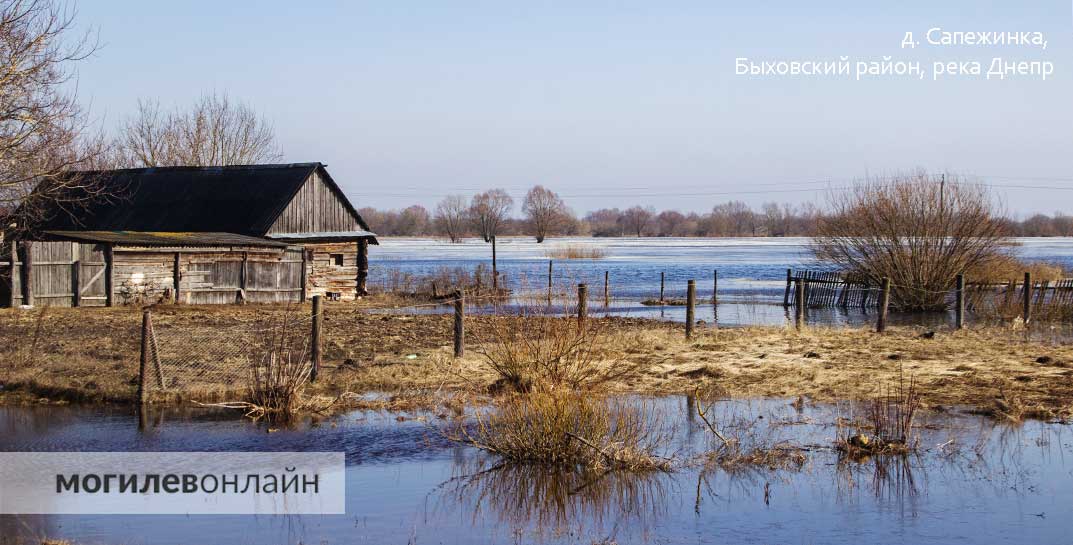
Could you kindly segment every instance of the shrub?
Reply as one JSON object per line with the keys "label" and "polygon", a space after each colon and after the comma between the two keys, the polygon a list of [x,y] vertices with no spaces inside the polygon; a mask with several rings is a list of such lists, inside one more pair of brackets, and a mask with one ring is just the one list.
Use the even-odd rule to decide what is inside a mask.
{"label": "shrub", "polygon": [[671,461],[656,454],[658,448],[666,439],[656,417],[642,404],[623,399],[612,399],[575,392],[537,392],[500,398],[493,407],[477,413],[472,426],[460,425],[449,437],[498,455],[511,462],[536,463],[562,467],[582,467],[592,469],[668,469]]}
{"label": "shrub", "polygon": [[549,305],[542,307],[534,304],[522,306],[517,314],[492,318],[486,323],[487,327],[474,334],[476,345],[475,352],[481,356],[485,365],[500,377],[494,389],[501,390],[505,387],[521,392],[563,389],[574,391],[596,391],[608,383],[634,375],[642,364],[626,361],[622,356],[622,349],[614,344],[604,333],[600,321],[591,317],[580,324],[576,319],[561,316]]}
{"label": "shrub", "polygon": [[812,252],[817,259],[839,266],[846,273],[860,275],[877,285],[884,276],[892,281],[891,306],[902,311],[934,311],[946,309],[948,292],[957,274],[997,259],[1004,255],[1009,245],[1001,215],[986,188],[951,177],[940,180],[923,172],[882,181],[872,180],[842,192],[832,192],[829,200],[830,212],[821,223],[820,234],[813,239]]}

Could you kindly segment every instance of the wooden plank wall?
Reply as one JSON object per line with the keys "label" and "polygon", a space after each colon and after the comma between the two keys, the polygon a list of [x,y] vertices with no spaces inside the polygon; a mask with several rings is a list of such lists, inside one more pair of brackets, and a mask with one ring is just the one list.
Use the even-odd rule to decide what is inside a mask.
{"label": "wooden plank wall", "polygon": [[302,233],[344,231],[352,231],[362,229],[356,219],[352,216],[342,200],[318,174],[314,172],[281,214],[272,227],[268,230],[268,234],[287,233]]}
{"label": "wooden plank wall", "polygon": [[[179,302],[198,304],[226,304],[240,302],[299,302],[302,298],[302,249],[237,248],[233,249],[176,248],[170,249],[115,247],[114,252],[114,305],[151,304],[176,300],[175,279],[179,278]],[[31,247],[34,306],[102,306],[106,305],[105,248],[104,244],[35,241]],[[0,304],[21,306],[20,262],[15,261],[13,285],[11,279],[10,243],[0,270],[0,279],[6,287],[0,288]]]}
{"label": "wooden plank wall", "polygon": [[[318,295],[326,296],[330,293],[339,294],[339,300],[355,300],[357,293],[357,281],[358,267],[356,242],[307,244],[306,247],[311,253],[312,258],[309,263],[309,275],[306,288],[307,297]],[[343,258],[343,266],[336,266],[331,259],[332,254],[341,254]]]}

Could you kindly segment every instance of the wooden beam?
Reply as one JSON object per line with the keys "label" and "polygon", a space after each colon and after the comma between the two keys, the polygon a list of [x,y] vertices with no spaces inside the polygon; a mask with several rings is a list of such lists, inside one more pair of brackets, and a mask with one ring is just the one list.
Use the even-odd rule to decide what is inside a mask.
{"label": "wooden beam", "polygon": [[71,265],[71,274],[72,290],[73,294],[72,299],[72,306],[77,307],[81,305],[81,293],[80,278],[81,266],[80,261],[76,259]]}
{"label": "wooden beam", "polygon": [[16,307],[15,300],[21,296],[16,293],[16,280],[21,273],[21,269],[18,257],[16,244],[14,241],[9,244],[10,256],[10,272],[7,278],[8,286],[8,291],[10,298],[8,302],[10,307]]}
{"label": "wooden beam", "polygon": [[105,306],[111,307],[115,304],[114,287],[114,248],[113,244],[106,244],[104,249],[105,267]]}
{"label": "wooden beam", "polygon": [[21,298],[21,304],[29,306],[34,306],[34,296],[32,286],[32,269],[33,265],[32,252],[32,242],[23,242],[20,244],[23,254],[21,259],[22,265],[20,270]]}
{"label": "wooden beam", "polygon": [[363,296],[368,295],[367,285],[368,269],[368,240],[362,239],[357,242],[357,266],[356,291],[356,296]]}
{"label": "wooden beam", "polygon": [[181,302],[180,292],[181,280],[181,252],[175,252],[174,257],[173,270],[174,300],[173,302],[177,304]]}
{"label": "wooden beam", "polygon": [[306,301],[307,271],[307,250],[303,247],[301,251],[302,258],[301,261],[300,288],[301,289],[300,302],[304,303]]}

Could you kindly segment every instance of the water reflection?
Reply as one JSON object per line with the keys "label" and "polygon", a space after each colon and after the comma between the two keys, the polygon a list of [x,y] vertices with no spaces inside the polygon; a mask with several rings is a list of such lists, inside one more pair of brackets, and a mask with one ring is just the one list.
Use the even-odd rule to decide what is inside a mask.
{"label": "water reflection", "polygon": [[[786,399],[717,401],[707,414],[729,424],[726,431],[757,445],[787,442],[807,449],[808,461],[800,470],[773,470],[764,466],[724,466],[690,463],[712,448],[711,434],[699,420],[691,397],[649,399],[677,432],[666,448],[677,453],[681,465],[672,473],[593,472],[522,465],[501,465],[485,453],[441,442],[429,423],[395,421],[393,414],[352,413],[324,423],[305,422],[294,429],[275,432],[233,418],[233,413],[155,408],[140,417],[126,410],[59,407],[0,408],[0,450],[342,450],[347,452],[347,514],[343,516],[252,517],[223,515],[210,517],[0,516],[0,543],[16,543],[15,539],[63,538],[91,543],[137,542],[167,544],[189,543],[209,534],[217,541],[311,543],[392,542],[482,543],[509,542],[587,543],[610,538],[620,543],[693,542],[701,535],[736,541],[759,537],[769,541],[859,543],[858,527],[919,543],[940,535],[967,541],[1051,541],[1068,537],[1062,510],[1073,502],[1073,478],[1068,467],[1063,426],[1036,422],[1014,427],[960,412],[922,414],[919,452],[911,455],[847,459],[829,447],[837,434],[836,419],[855,412],[853,404],[821,405]],[[965,524],[950,526],[953,517]]]}
{"label": "water reflection", "polygon": [[489,467],[490,459],[465,462],[456,468],[459,473],[443,485],[438,494],[437,504],[440,509],[470,518],[472,525],[486,528],[490,522],[508,526],[513,534],[523,534],[543,538],[572,532],[578,535],[614,537],[618,528],[630,528],[632,532],[646,532],[667,512],[667,504],[663,501],[673,483],[671,476],[663,472],[593,471],[582,469],[558,469],[535,465],[513,464],[496,464]]}

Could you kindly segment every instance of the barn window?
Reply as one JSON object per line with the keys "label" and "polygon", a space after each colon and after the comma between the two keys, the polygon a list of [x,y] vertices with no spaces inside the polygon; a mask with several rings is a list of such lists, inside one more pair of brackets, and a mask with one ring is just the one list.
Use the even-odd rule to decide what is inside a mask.
{"label": "barn window", "polygon": [[339,267],[343,267],[343,254],[330,254],[330,263],[334,266]]}

